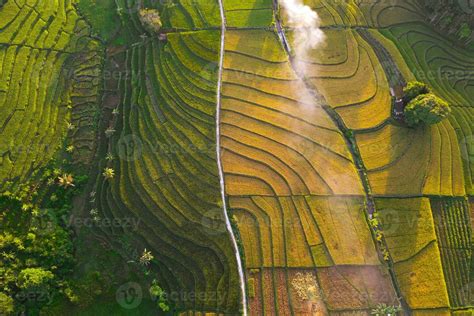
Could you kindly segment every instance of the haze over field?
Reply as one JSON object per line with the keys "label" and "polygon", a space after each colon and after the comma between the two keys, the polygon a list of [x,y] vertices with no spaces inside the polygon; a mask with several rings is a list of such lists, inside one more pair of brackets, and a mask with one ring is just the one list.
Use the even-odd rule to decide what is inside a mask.
{"label": "haze over field", "polygon": [[288,26],[292,28],[293,32],[293,46],[295,53],[297,70],[301,75],[306,76],[307,74],[306,62],[309,56],[310,51],[316,49],[324,43],[325,39],[325,34],[320,28],[321,21],[316,11],[312,10],[309,6],[303,4],[301,0],[282,0],[281,4],[287,15],[287,20]]}

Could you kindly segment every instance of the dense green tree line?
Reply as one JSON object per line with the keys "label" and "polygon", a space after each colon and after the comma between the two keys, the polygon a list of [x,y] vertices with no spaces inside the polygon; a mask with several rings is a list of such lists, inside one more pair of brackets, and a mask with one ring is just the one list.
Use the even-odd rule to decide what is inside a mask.
{"label": "dense green tree line", "polygon": [[73,297],[73,291],[68,279],[72,272],[75,263],[73,253],[73,242],[72,233],[65,222],[71,207],[72,199],[79,191],[83,184],[87,181],[86,177],[75,177],[68,175],[74,183],[69,186],[61,185],[62,172],[59,168],[45,171],[39,180],[34,180],[11,191],[0,193],[0,314],[6,314],[24,312],[30,315],[34,315],[38,313],[42,306],[49,304],[58,296]]}

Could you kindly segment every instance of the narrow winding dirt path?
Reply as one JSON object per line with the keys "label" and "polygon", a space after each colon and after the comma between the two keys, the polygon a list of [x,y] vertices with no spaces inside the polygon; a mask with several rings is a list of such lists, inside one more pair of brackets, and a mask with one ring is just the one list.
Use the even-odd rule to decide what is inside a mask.
{"label": "narrow winding dirt path", "polygon": [[389,52],[376,38],[372,36],[372,35],[368,29],[357,29],[357,33],[372,47],[385,73],[390,85],[392,88],[397,85],[406,86],[406,81],[398,66]]}
{"label": "narrow winding dirt path", "polygon": [[222,80],[223,72],[223,66],[225,51],[225,44],[226,22],[223,0],[218,0],[220,9],[221,21],[221,34],[220,51],[218,73],[217,98],[216,103],[216,143],[217,161],[221,191],[221,195],[226,226],[233,245],[236,258],[238,271],[240,280],[242,301],[242,312],[244,316],[247,316],[247,302],[245,284],[245,276],[243,268],[242,260],[235,235],[233,231],[228,213],[225,190],[225,182],[221,156],[220,133],[220,123],[221,101]]}

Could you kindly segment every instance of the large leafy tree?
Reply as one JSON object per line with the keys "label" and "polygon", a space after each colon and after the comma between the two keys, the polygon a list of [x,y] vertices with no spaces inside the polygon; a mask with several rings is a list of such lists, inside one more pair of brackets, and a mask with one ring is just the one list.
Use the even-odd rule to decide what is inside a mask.
{"label": "large leafy tree", "polygon": [[406,106],[405,111],[405,115],[406,121],[409,126],[414,126],[418,125],[422,123],[429,124],[435,124],[440,122],[450,114],[451,110],[447,102],[438,97],[433,94],[429,93],[420,95],[414,99]]}
{"label": "large leafy tree", "polygon": [[0,292],[0,315],[8,315],[14,312],[14,302],[12,298],[6,294],[2,292]]}
{"label": "large leafy tree", "polygon": [[426,84],[418,81],[412,81],[407,84],[407,86],[403,89],[404,95],[404,100],[407,104],[408,103],[420,95],[427,94],[431,92],[429,88],[428,88]]}
{"label": "large leafy tree", "polygon": [[54,278],[54,274],[50,271],[43,268],[27,268],[20,271],[18,275],[17,282],[17,286],[21,289],[31,291],[37,291],[35,290],[43,291],[47,291],[49,287],[50,283]]}

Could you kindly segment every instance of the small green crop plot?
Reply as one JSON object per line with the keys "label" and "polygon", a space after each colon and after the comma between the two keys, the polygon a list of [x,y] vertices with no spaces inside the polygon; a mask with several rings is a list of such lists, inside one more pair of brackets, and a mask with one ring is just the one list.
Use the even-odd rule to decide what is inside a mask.
{"label": "small green crop plot", "polygon": [[257,27],[269,27],[273,19],[273,9],[271,0],[254,0],[250,1],[228,0],[223,0],[225,9],[226,23],[228,27],[248,28]]}
{"label": "small green crop plot", "polygon": [[469,304],[469,293],[470,272],[471,244],[472,234],[469,221],[469,205],[467,201],[463,199],[445,199],[443,200],[435,199],[431,202],[433,209],[436,228],[446,281],[451,302],[451,306],[455,306],[459,307]]}
{"label": "small green crop plot", "polygon": [[[35,9],[25,3],[12,1],[8,1],[0,11],[0,126],[1,137],[0,152],[0,187],[6,188],[26,180],[38,169],[43,168],[63,145],[63,139],[69,131],[68,127],[77,123],[83,126],[79,121],[93,115],[90,111],[79,114],[81,105],[72,101],[81,99],[86,95],[95,102],[94,95],[98,81],[88,83],[79,91],[80,79],[73,74],[91,75],[97,77],[98,73],[94,68],[100,64],[100,54],[97,42],[88,37],[90,30],[85,21],[80,18],[72,5],[62,2],[47,2]],[[92,56],[88,63],[81,64],[77,59],[85,58],[87,54]]]}

